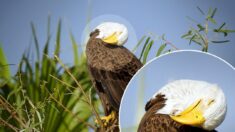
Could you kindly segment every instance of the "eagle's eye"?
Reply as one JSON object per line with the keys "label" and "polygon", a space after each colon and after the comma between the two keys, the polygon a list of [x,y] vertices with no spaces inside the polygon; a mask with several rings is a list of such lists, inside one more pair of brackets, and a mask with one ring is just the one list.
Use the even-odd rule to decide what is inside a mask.
{"label": "eagle's eye", "polygon": [[208,106],[209,106],[215,102],[214,98],[213,100],[212,98],[210,101],[209,99]]}

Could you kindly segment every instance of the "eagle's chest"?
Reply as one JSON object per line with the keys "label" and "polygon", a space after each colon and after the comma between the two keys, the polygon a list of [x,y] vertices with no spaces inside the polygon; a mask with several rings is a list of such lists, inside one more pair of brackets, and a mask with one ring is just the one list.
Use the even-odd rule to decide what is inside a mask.
{"label": "eagle's chest", "polygon": [[114,70],[120,69],[129,64],[134,57],[135,56],[124,47],[122,46],[110,45],[103,42],[102,40],[98,39],[90,39],[88,43],[86,48],[86,52],[88,64],[90,66],[97,69]]}
{"label": "eagle's chest", "polygon": [[114,69],[120,65],[121,58],[119,53],[117,53],[116,49],[103,46],[104,45],[98,45],[94,46],[88,46],[86,52],[87,56],[88,64],[89,65],[96,68],[103,69]]}

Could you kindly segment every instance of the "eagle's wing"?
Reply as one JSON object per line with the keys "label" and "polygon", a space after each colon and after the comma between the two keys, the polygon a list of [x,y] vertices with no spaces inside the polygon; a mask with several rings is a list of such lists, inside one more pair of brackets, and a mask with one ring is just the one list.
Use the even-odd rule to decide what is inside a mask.
{"label": "eagle's wing", "polygon": [[[95,88],[96,92],[98,95],[101,101],[102,105],[104,108],[105,115],[107,115],[111,112],[112,108],[112,107],[109,101],[109,98],[104,90],[104,89],[100,81],[96,81],[98,80],[93,77],[93,76],[96,70],[93,70],[95,69],[88,66],[90,72],[92,72],[89,74],[92,74],[91,78],[93,85]],[[94,76],[98,76],[100,75],[96,75]]]}
{"label": "eagle's wing", "polygon": [[156,110],[157,111],[163,107],[164,107],[165,103],[165,96],[163,95],[157,94],[159,95],[155,95],[157,96],[149,100],[146,104],[145,109],[146,113],[145,114],[142,118],[138,128],[138,132],[156,132],[154,131],[161,132],[165,132],[167,131],[163,131],[160,126],[162,125],[161,123],[165,124],[163,123],[165,123],[164,117],[162,120],[162,117],[156,114]]}
{"label": "eagle's wing", "polygon": [[118,111],[122,95],[128,83],[134,74],[142,67],[142,63],[135,57],[133,56],[131,61],[128,63],[122,66],[122,67],[110,69],[97,69],[96,67],[92,67],[91,65],[88,66],[89,68],[90,73],[92,76],[95,83],[95,87],[99,95],[106,110],[104,111],[110,111],[110,105],[116,110]]}
{"label": "eagle's wing", "polygon": [[[184,125],[181,124],[172,120],[170,116],[169,115],[159,114],[155,113],[165,105],[165,100],[164,95],[162,95],[158,94],[155,98],[153,98],[149,101],[147,103],[145,107],[146,112],[141,121],[138,128],[138,132],[209,132],[200,128]],[[214,130],[210,132],[217,132]]]}
{"label": "eagle's wing", "polygon": [[160,114],[151,114],[153,115],[149,116],[147,120],[146,120],[141,124],[140,125],[142,126],[139,126],[138,132],[216,132],[216,130],[208,131],[201,128],[194,127],[180,124],[171,119],[172,118],[168,115]]}
{"label": "eagle's wing", "polygon": [[166,115],[153,114],[146,119],[148,120],[146,120],[140,124],[139,129],[138,127],[138,132],[180,132],[177,130],[178,129],[174,127],[170,127],[168,126],[172,125],[169,118],[170,118],[170,117]]}

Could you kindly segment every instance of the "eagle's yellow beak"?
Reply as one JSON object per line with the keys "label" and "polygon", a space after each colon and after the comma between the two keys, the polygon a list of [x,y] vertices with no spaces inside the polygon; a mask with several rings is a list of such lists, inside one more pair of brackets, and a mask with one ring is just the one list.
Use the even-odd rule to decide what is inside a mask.
{"label": "eagle's yellow beak", "polygon": [[203,114],[201,108],[201,100],[198,100],[178,115],[174,116],[170,116],[173,120],[182,124],[198,127],[202,126],[202,125],[205,121],[205,117],[204,119]]}
{"label": "eagle's yellow beak", "polygon": [[109,44],[117,44],[118,42],[118,35],[121,33],[114,32],[114,33],[107,37],[102,39],[103,41]]}

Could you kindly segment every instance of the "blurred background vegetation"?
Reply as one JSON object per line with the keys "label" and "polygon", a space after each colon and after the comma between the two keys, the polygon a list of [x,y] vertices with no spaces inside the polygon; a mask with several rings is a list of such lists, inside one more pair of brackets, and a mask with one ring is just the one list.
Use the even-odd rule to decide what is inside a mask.
{"label": "blurred background vegetation", "polygon": [[[44,48],[42,53],[39,52],[39,43],[37,35],[37,30],[32,22],[31,25],[32,33],[36,52],[32,54],[31,49],[26,50],[22,56],[18,68],[17,72],[13,77],[10,71],[10,65],[5,57],[3,49],[0,46],[0,131],[44,131],[48,132],[55,131],[59,131],[63,132],[68,131],[88,131],[95,130],[97,126],[94,122],[101,115],[103,115],[103,110],[100,101],[93,88],[87,71],[85,54],[80,52],[78,45],[75,40],[72,33],[70,33],[70,37],[74,59],[73,66],[64,65],[60,58],[61,32],[61,22],[59,19],[56,34],[56,43],[52,56],[49,55],[49,46],[51,43],[50,18],[49,16],[48,21],[47,33],[46,34],[47,38],[44,44]],[[194,23],[195,27],[190,27],[186,34],[182,35],[182,38],[189,40],[189,44],[196,44],[200,46],[203,51],[207,52],[210,45],[214,43],[219,44],[229,42],[226,38],[226,35],[235,31],[226,28],[226,23],[218,24],[214,18],[217,9],[210,9],[206,12],[203,11],[198,7],[205,21],[201,23],[199,23],[192,18],[188,18]],[[145,64],[148,59],[149,52],[155,52],[156,56],[176,50],[180,50],[175,45],[166,39],[166,35],[161,35],[147,34],[140,39],[133,51],[134,53],[137,49],[141,49],[141,54],[137,57]],[[216,34],[223,34],[223,38],[219,39],[213,36]],[[153,44],[159,45],[157,49],[152,48]],[[131,128],[127,128],[129,131]]]}

